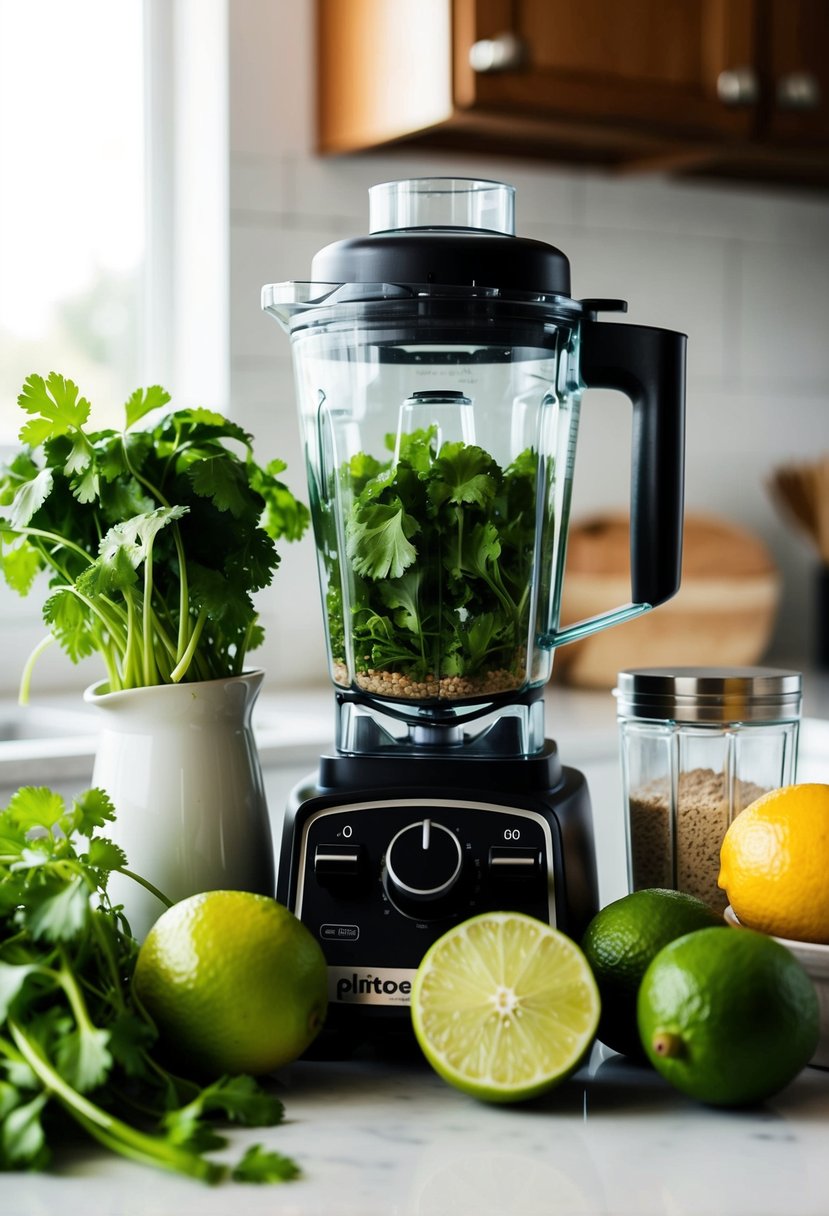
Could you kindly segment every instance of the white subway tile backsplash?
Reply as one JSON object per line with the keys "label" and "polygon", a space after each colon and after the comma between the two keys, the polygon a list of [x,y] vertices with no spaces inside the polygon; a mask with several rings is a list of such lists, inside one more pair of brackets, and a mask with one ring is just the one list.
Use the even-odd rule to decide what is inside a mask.
{"label": "white subway tile backsplash", "polygon": [[271,358],[284,357],[287,340],[275,321],[262,312],[260,303],[261,289],[264,284],[286,280],[306,280],[310,278],[312,258],[317,251],[332,240],[332,233],[316,227],[297,227],[294,219],[275,217],[266,222],[234,223],[231,234],[231,358],[250,357]]}
{"label": "white subway tile backsplash", "polygon": [[804,244],[829,240],[829,207],[822,196],[805,196],[792,191],[772,190],[727,183],[713,184],[648,175],[642,177],[587,174],[584,180],[584,200],[583,221],[586,226],[676,233],[727,238],[738,235],[740,239]]}
{"label": "white subway tile backsplash", "polygon": [[[829,310],[826,305],[829,298],[829,244],[821,248],[747,244],[741,246],[742,304],[737,338],[742,353],[744,382],[760,389],[766,384],[778,391],[816,391],[821,386],[829,396]],[[829,422],[823,435],[829,447]]]}
{"label": "white subway tile backsplash", "polygon": [[725,241],[658,232],[650,233],[602,228],[591,231],[577,228],[555,231],[531,224],[527,234],[559,244],[571,261],[572,293],[576,298],[621,298],[628,302],[627,320],[633,323],[676,329],[688,334],[688,374],[690,379],[719,383],[731,374],[733,320],[725,310],[724,274],[727,247]]}
{"label": "white subway tile backsplash", "polygon": [[292,543],[278,542],[277,547],[281,561],[270,587],[258,593],[254,600],[265,632],[264,645],[253,653],[256,663],[267,668],[272,689],[307,683],[321,684],[328,679],[323,620],[314,546],[309,533],[301,541]]}
{"label": "white subway tile backsplash", "polygon": [[[256,451],[258,459],[265,461],[278,457],[287,463],[286,481],[297,496],[306,500],[305,474],[291,363],[286,359],[252,363],[239,359],[231,366],[231,387],[234,417],[256,437]],[[289,340],[285,337],[286,354]]]}
{"label": "white subway tile backsplash", "polygon": [[230,60],[230,149],[232,154],[270,155],[292,151],[309,154],[313,145],[313,4],[308,0],[233,0],[228,5]]}
{"label": "white subway tile backsplash", "polygon": [[264,216],[284,215],[292,210],[289,182],[290,178],[286,157],[238,155],[231,158],[230,175],[230,204],[232,221],[237,224],[243,224]]}

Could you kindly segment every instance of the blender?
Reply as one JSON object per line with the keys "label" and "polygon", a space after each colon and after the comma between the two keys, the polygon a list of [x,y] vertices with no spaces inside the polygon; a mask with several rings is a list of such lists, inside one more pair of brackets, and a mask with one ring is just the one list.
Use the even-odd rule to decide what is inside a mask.
{"label": "blender", "polygon": [[[514,235],[514,189],[502,183],[450,178],[389,182],[370,189],[370,233],[327,246],[313,258],[311,281],[267,284],[261,305],[290,335],[318,563],[329,670],[336,702],[335,748],[293,792],[285,817],[276,894],[320,940],[329,967],[330,1025],[350,1026],[406,1017],[412,978],[426,948],[454,922],[488,910],[517,910],[538,917],[578,939],[598,905],[590,801],[584,775],[563,763],[544,726],[544,694],[556,647],[647,611],[672,596],[679,587],[683,506],[685,335],[663,329],[597,320],[598,312],[626,311],[624,301],[571,299],[569,261],[555,246]],[[585,388],[617,388],[632,402],[631,600],[562,629],[559,614],[579,414]]]}

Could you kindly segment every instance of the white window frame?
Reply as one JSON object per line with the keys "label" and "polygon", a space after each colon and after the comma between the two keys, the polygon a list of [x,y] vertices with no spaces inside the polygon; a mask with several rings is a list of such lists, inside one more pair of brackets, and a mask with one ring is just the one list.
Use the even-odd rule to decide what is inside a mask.
{"label": "white window frame", "polygon": [[145,0],[145,95],[147,99],[147,251],[143,339],[145,379],[169,387],[176,405],[202,405],[226,412],[229,407],[230,363],[229,322],[229,235],[228,0]]}

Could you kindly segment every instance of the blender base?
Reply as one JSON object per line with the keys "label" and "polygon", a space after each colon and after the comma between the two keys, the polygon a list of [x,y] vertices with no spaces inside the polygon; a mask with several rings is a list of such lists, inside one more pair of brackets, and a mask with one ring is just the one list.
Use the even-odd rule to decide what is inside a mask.
{"label": "blender base", "polygon": [[530,757],[469,762],[444,756],[410,757],[323,756],[319,772],[296,786],[286,810],[276,896],[302,920],[320,943],[329,966],[329,1029],[350,1034],[408,1026],[411,982],[425,952],[453,923],[489,911],[519,911],[539,918],[578,940],[599,906],[590,801],[585,778],[579,771],[560,765],[554,743],[547,742],[541,754]]}

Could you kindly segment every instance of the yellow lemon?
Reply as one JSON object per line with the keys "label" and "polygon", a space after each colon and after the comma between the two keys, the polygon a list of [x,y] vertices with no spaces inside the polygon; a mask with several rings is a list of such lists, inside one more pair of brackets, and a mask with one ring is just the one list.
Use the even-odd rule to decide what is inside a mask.
{"label": "yellow lemon", "polygon": [[780,788],[760,797],[733,820],[722,843],[719,886],[725,890],[734,912],[742,924],[782,938],[827,944],[829,939],[829,784],[807,783]]}
{"label": "yellow lemon", "polygon": [[226,1073],[267,1073],[301,1056],[321,1028],[327,1008],[327,968],[321,948],[307,928],[286,908],[269,897],[238,891],[213,891],[187,898],[169,908],[154,925],[140,950],[133,981],[136,994],[156,1022],[163,1045],[191,1070],[213,1078]]}

